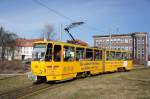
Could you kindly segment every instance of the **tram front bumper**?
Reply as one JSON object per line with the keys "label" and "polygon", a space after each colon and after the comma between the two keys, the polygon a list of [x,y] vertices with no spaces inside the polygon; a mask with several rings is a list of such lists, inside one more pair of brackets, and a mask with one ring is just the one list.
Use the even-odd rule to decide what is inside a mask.
{"label": "tram front bumper", "polygon": [[53,81],[62,80],[62,76],[60,75],[55,75],[51,76],[53,75],[50,75],[46,76],[47,81]]}
{"label": "tram front bumper", "polygon": [[37,80],[37,76],[33,74],[31,73],[32,72],[28,73],[28,79],[32,81],[36,81]]}

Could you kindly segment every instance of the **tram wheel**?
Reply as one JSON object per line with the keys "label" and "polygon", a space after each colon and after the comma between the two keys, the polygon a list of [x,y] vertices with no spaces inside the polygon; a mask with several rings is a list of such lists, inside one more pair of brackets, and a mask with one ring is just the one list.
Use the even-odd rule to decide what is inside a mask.
{"label": "tram wheel", "polygon": [[82,78],[86,78],[88,75],[88,73],[87,72],[83,72],[82,74]]}
{"label": "tram wheel", "polygon": [[46,77],[44,76],[37,76],[35,80],[34,79],[33,84],[40,84],[46,81]]}

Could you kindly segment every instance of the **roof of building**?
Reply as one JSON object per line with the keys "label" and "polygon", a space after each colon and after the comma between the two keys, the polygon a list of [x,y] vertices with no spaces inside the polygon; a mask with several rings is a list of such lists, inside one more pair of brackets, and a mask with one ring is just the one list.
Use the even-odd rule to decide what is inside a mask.
{"label": "roof of building", "polygon": [[23,47],[32,47],[34,42],[39,41],[43,41],[43,39],[27,39],[23,38],[19,38],[17,39],[16,40],[16,46]]}
{"label": "roof of building", "polygon": [[[132,32],[134,33],[122,34],[112,34],[111,33],[111,37],[122,36],[130,36],[140,34],[147,34],[147,32]],[[98,37],[109,37],[110,35],[94,35],[93,38]]]}

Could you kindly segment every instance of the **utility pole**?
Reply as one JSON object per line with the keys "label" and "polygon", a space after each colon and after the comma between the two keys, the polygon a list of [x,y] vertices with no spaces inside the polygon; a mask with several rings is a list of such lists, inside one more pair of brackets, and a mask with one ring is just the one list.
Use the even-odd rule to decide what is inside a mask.
{"label": "utility pole", "polygon": [[111,32],[109,32],[109,48],[111,51]]}
{"label": "utility pole", "polygon": [[61,43],[62,39],[63,29],[63,24],[61,24],[60,29],[60,36],[59,40]]}
{"label": "utility pole", "polygon": [[120,32],[119,27],[116,28],[116,33],[119,34]]}
{"label": "utility pole", "polygon": [[135,33],[133,33],[131,34],[132,40],[132,48],[133,46],[132,51],[132,58],[134,61],[135,63]]}

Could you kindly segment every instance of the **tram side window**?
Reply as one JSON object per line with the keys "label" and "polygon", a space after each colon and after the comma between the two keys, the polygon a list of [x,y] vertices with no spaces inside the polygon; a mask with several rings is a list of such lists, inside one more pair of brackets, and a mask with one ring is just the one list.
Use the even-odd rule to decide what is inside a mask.
{"label": "tram side window", "polygon": [[76,48],[76,61],[79,61],[84,59],[84,48]]}
{"label": "tram side window", "polygon": [[55,45],[54,48],[54,61],[61,61],[61,53],[62,55],[61,49],[61,45]]}
{"label": "tram side window", "polygon": [[94,50],[94,61],[99,60],[100,60],[100,51],[98,50]]}
{"label": "tram side window", "polygon": [[92,61],[93,59],[93,53],[92,49],[86,49],[86,60]]}
{"label": "tram side window", "polygon": [[52,61],[52,44],[50,42],[47,46],[47,49],[45,57],[45,61]]}
{"label": "tram side window", "polygon": [[109,51],[106,51],[106,60],[109,60]]}
{"label": "tram side window", "polygon": [[63,57],[64,55],[64,61],[74,61],[75,52],[74,51],[74,47],[68,46],[64,46],[64,50],[63,55],[64,53]]}
{"label": "tram side window", "polygon": [[102,50],[100,50],[100,60],[102,60]]}
{"label": "tram side window", "polygon": [[122,58],[121,52],[116,52],[116,58],[117,60],[121,60]]}
{"label": "tram side window", "polygon": [[122,59],[124,60],[128,60],[128,57],[127,52],[122,52]]}
{"label": "tram side window", "polygon": [[115,58],[115,52],[113,51],[109,51],[111,52],[107,51],[107,60],[114,60]]}

